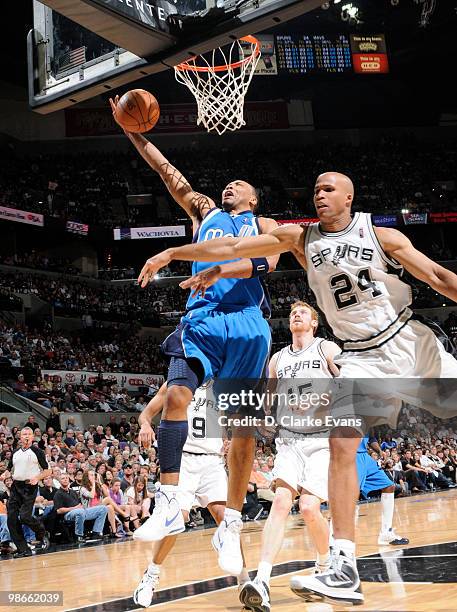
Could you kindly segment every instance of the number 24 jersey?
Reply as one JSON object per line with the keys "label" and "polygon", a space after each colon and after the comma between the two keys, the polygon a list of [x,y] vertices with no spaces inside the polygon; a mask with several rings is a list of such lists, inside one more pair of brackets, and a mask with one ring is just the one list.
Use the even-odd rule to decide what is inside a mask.
{"label": "number 24 jersey", "polygon": [[315,295],[319,307],[324,313],[335,336],[345,342],[345,350],[354,350],[372,348],[387,340],[401,328],[412,315],[409,307],[412,298],[410,286],[400,279],[403,272],[403,267],[384,252],[375,234],[370,214],[357,212],[348,227],[339,232],[323,232],[318,222],[308,226],[305,242],[305,252],[309,285]]}

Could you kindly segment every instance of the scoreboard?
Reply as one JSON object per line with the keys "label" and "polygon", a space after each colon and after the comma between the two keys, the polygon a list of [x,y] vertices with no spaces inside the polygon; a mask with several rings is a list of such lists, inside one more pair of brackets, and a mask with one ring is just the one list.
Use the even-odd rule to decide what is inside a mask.
{"label": "scoreboard", "polygon": [[302,75],[313,73],[339,73],[352,72],[351,47],[349,38],[343,34],[334,36],[322,35],[292,35],[276,35],[278,73]]}
{"label": "scoreboard", "polygon": [[382,34],[369,36],[338,34],[297,34],[281,34],[275,35],[275,47],[277,74],[299,75],[343,73],[388,73],[388,63],[385,39]]}

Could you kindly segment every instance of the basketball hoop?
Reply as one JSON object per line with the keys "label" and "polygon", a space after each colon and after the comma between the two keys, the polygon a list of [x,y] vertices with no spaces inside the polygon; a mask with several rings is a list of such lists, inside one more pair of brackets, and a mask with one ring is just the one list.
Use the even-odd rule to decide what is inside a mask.
{"label": "basketball hoop", "polygon": [[192,58],[175,66],[175,76],[177,81],[187,86],[197,100],[198,112],[197,124],[205,127],[208,132],[215,131],[220,135],[227,131],[233,131],[239,129],[246,124],[243,114],[245,96],[260,58],[260,42],[254,37],[249,35],[233,42],[225,52],[222,47],[212,50],[208,59],[201,55]]}

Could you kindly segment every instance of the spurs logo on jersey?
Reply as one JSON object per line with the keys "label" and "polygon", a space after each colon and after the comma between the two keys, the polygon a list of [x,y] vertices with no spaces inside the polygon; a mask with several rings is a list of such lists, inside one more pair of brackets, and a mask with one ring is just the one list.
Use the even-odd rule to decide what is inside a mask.
{"label": "spurs logo on jersey", "polygon": [[[307,414],[310,420],[322,409],[318,405],[308,408],[297,406],[295,400],[297,396],[304,396],[320,391],[324,388],[321,384],[317,390],[312,379],[323,379],[332,378],[327,361],[322,349],[323,338],[316,337],[307,348],[297,351],[293,351],[291,346],[287,346],[277,353],[276,368],[278,382],[275,392],[278,396],[279,400],[276,407],[276,421],[279,425],[280,435],[282,429],[298,433],[312,433],[312,427],[307,420],[301,427],[303,414]],[[288,404],[284,401],[286,397],[292,399]]]}
{"label": "spurs logo on jersey", "polygon": [[328,367],[327,361],[323,354],[321,347],[323,339],[319,338],[315,338],[312,344],[306,348],[300,351],[293,351],[291,346],[283,348],[279,353],[276,365],[277,378],[280,379],[284,378],[288,379],[298,377],[327,377],[331,376]]}
{"label": "spurs logo on jersey", "polygon": [[199,387],[196,391],[187,411],[188,419],[188,436],[183,449],[184,452],[203,454],[222,454],[222,448],[223,442],[221,437],[215,437],[218,425],[215,398],[212,391],[212,381],[209,384]]}
{"label": "spurs logo on jersey", "polygon": [[378,346],[398,331],[412,315],[408,307],[412,299],[410,286],[399,278],[404,270],[400,264],[385,254],[375,234],[371,220],[371,215],[366,213],[356,213],[351,223],[344,231],[329,233],[321,231],[319,222],[308,227],[305,245],[309,284],[336,337],[345,342],[344,349],[349,350],[361,350]]}

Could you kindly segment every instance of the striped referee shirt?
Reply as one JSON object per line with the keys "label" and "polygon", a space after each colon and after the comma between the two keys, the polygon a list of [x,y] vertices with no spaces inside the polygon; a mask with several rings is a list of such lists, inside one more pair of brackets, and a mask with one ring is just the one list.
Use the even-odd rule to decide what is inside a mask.
{"label": "striped referee shirt", "polygon": [[44,470],[49,469],[49,466],[44,451],[38,447],[32,446],[27,449],[18,448],[13,454],[9,462],[8,469],[12,472],[13,480],[18,481],[24,481],[29,480],[39,474]]}

